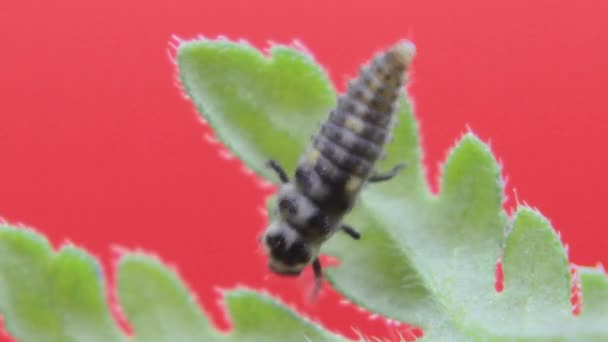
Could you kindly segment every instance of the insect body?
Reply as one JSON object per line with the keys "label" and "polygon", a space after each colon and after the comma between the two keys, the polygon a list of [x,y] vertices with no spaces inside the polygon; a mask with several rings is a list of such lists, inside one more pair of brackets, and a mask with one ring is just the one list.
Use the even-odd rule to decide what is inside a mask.
{"label": "insect body", "polygon": [[262,242],[270,257],[269,267],[273,272],[284,275],[299,275],[306,266],[312,264],[318,289],[322,278],[321,265],[318,258],[320,246],[339,229],[355,239],[360,239],[359,233],[351,227],[342,223],[343,218],[351,209],[364,184],[389,180],[399,172],[403,165],[398,165],[384,175],[375,170],[376,162],[384,155],[384,146],[391,138],[391,133],[395,120],[395,109],[400,90],[406,81],[405,73],[414,55],[414,45],[407,41],[401,41],[384,52],[377,54],[370,63],[363,67],[358,78],[350,82],[346,93],[338,97],[337,106],[330,114],[300,160],[292,181],[276,161],[271,160],[267,163],[278,175],[282,183],[278,196],[278,218],[272,222],[262,237]]}

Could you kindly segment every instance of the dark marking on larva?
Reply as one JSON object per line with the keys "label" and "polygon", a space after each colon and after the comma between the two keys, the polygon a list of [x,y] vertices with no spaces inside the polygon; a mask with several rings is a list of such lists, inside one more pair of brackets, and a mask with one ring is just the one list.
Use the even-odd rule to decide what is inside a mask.
{"label": "dark marking on larva", "polygon": [[311,233],[317,234],[317,236],[322,235],[328,234],[331,228],[331,224],[329,216],[325,214],[320,210],[310,217],[306,225],[314,231]]}
{"label": "dark marking on larva", "polygon": [[390,122],[392,118],[390,115],[386,115],[386,113],[382,112],[376,110],[363,105],[350,98],[346,97],[340,97],[338,100],[338,108],[343,111],[358,117],[368,123],[376,126],[381,127],[387,126]]}
{"label": "dark marking on larva", "polygon": [[[316,204],[321,212],[326,212],[329,210],[336,210],[335,207],[342,208],[346,205],[342,203],[346,200],[342,198],[335,199],[335,192],[342,188],[345,183],[345,179],[328,179],[323,177],[316,169],[318,165],[311,165],[307,163],[303,163],[298,166],[295,173],[295,180],[299,190]],[[323,164],[325,161],[321,161]]]}
{"label": "dark marking on larva", "polygon": [[279,201],[278,205],[281,212],[284,212],[289,215],[293,216],[297,214],[297,207],[294,199],[292,198],[283,198]]}
{"label": "dark marking on larva", "polygon": [[314,171],[318,173],[321,178],[327,183],[336,184],[342,184],[348,179],[348,174],[333,164],[333,163],[323,156],[319,156],[314,166]]}
{"label": "dark marking on larva", "polygon": [[360,155],[365,158],[373,160],[379,157],[383,150],[379,145],[360,137],[356,134],[349,130],[334,124],[330,122],[326,122],[322,127],[321,132],[326,138],[351,151],[352,153]]}
{"label": "dark marking on larva", "polygon": [[324,197],[324,193],[317,190],[317,188],[324,188],[326,185],[317,171],[315,171],[316,161],[314,165],[312,165],[309,163],[301,163],[297,168],[295,174],[295,181],[298,188],[303,193],[314,201],[320,200]]}
{"label": "dark marking on larva", "polygon": [[275,234],[267,234],[265,238],[267,246],[271,248],[272,249],[281,249],[285,247],[283,246],[286,246],[285,238],[281,235]]}
{"label": "dark marking on larva", "polygon": [[369,89],[361,82],[354,82],[349,85],[347,96],[345,96],[353,101],[362,103],[357,107],[351,101],[349,108],[351,110],[360,116],[363,116],[366,112],[371,111],[381,113],[384,118],[393,116],[391,114],[394,109],[394,100],[397,96],[394,91],[388,91],[390,90],[394,90],[394,87],[384,86],[373,91]]}
{"label": "dark marking on larva", "polygon": [[372,170],[372,164],[367,160],[353,153],[321,135],[314,140],[314,146],[320,151],[323,156],[329,160],[339,168],[347,173],[357,175],[361,177],[365,176]]}
{"label": "dark marking on larva", "polygon": [[311,165],[307,163],[303,163],[297,167],[295,174],[295,180],[298,187],[301,191],[304,191],[311,188],[313,185],[314,180],[313,179],[314,175],[318,175],[313,170]]}
{"label": "dark marking on larva", "polygon": [[373,59],[371,64],[369,66],[364,72],[368,74],[371,74],[380,79],[382,84],[385,84],[385,77],[389,72],[389,66],[386,59],[386,55],[382,56],[377,56]]}
{"label": "dark marking on larva", "polygon": [[[378,94],[371,99],[371,100],[369,104],[370,108],[370,110],[387,113],[387,112],[391,112],[394,110],[394,106],[393,102],[388,101],[382,96]],[[390,118],[392,116],[386,115]]]}
{"label": "dark marking on larva", "polygon": [[304,246],[302,242],[297,242],[288,247],[284,242],[280,247],[273,248],[271,253],[272,257],[282,260],[285,265],[292,266],[298,264],[302,264],[310,261],[311,255]]}
{"label": "dark marking on larva", "polygon": [[359,84],[359,82],[350,82],[348,86],[348,90],[347,91],[350,98],[356,99],[366,104],[367,104],[375,97],[375,92],[370,89],[364,85]]}
{"label": "dark marking on larva", "polygon": [[379,89],[378,94],[384,98],[387,101],[395,105],[398,97],[399,96],[398,93],[391,92],[389,87],[387,86],[388,87],[383,87]]}
{"label": "dark marking on larva", "polygon": [[329,195],[326,201],[322,204],[322,208],[332,215],[341,215],[352,208],[352,206],[354,203],[354,197],[350,194],[344,191],[344,183],[334,185],[333,190]]}

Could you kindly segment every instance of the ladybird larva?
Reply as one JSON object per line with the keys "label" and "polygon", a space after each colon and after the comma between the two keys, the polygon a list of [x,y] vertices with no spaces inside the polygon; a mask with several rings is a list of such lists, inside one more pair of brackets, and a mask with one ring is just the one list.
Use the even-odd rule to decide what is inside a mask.
{"label": "ladybird larva", "polygon": [[336,107],[331,111],[299,161],[292,181],[277,161],[270,160],[268,164],[278,175],[282,183],[278,195],[276,220],[269,225],[261,240],[269,256],[269,267],[271,271],[283,275],[299,275],[306,266],[313,265],[318,290],[322,277],[322,268],[318,258],[321,245],[337,231],[341,230],[356,240],[361,236],[355,229],[343,223],[343,218],[352,208],[358,195],[365,184],[389,180],[398,174],[403,165],[397,165],[387,173],[380,173],[375,169],[377,162],[384,154],[384,148],[391,139],[399,93],[406,82],[406,73],[415,53],[415,47],[411,42],[403,40],[375,56],[370,63],[361,68],[359,76],[348,84],[347,91],[338,97]]}

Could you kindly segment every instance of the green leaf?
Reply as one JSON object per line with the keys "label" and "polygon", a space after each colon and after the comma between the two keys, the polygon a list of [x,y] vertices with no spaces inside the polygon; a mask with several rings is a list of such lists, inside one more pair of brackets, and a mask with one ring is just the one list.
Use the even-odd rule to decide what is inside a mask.
{"label": "green leaf", "polygon": [[158,260],[142,255],[129,255],[122,258],[119,264],[117,282],[119,300],[124,313],[133,328],[137,341],[155,342],[160,341],[200,341],[211,340],[214,336],[209,323],[202,314],[197,304],[175,274],[169,271]]}
{"label": "green leaf", "polygon": [[234,332],[226,340],[238,342],[277,341],[345,341],[345,339],[324,330],[320,327],[300,317],[293,312],[269,297],[244,289],[237,289],[226,294],[226,302],[228,310],[234,324]]}
{"label": "green leaf", "polygon": [[267,57],[249,45],[220,40],[216,41],[193,41],[179,46],[177,58],[182,83],[186,91],[211,125],[219,138],[256,173],[274,182],[277,177],[263,166],[268,159],[276,159],[289,171],[294,171],[298,155],[290,151],[303,151],[311,133],[335,102],[332,89],[324,72],[314,62],[310,56],[283,46],[272,46]]}
{"label": "green leaf", "polygon": [[[343,237],[332,238],[323,249],[341,260],[340,267],[326,269],[330,280],[346,297],[376,313],[420,326],[425,330],[424,341],[606,341],[608,337],[608,278],[603,270],[579,267],[583,306],[580,316],[572,316],[569,298],[571,282],[566,253],[550,223],[536,210],[521,206],[511,218],[503,211],[503,183],[498,165],[489,148],[472,133],[465,134],[450,152],[442,172],[440,194],[432,195],[426,184],[417,126],[406,95],[401,98],[399,116],[395,142],[387,148],[390,156],[379,166],[386,169],[401,161],[409,165],[394,181],[368,187],[348,221],[364,234],[360,242]],[[0,224],[0,312],[10,333],[21,341],[154,341],[345,341],[342,337],[328,332],[265,295],[242,288],[226,292],[225,303],[234,328],[229,332],[216,332],[178,276],[157,259],[140,253],[127,254],[120,260],[117,281],[120,304],[135,334],[127,339],[110,314],[103,275],[97,262],[83,250],[68,245],[55,252],[44,238],[32,231]],[[249,46],[223,41],[186,42],[179,47],[178,59],[183,85],[230,149],[260,174],[269,176],[263,165],[268,158],[278,159],[291,172],[315,125],[336,100],[326,76],[310,57],[287,47],[274,46],[268,58]],[[499,293],[494,290],[494,268],[500,258],[504,266],[505,290]]]}
{"label": "green leaf", "polygon": [[124,341],[110,315],[103,285],[103,276],[97,263],[82,251],[73,247],[65,247],[58,253],[54,253],[45,239],[29,230],[13,228],[9,226],[0,226],[0,312],[4,315],[6,328],[14,337],[25,342],[43,341],[47,342],[58,341]]}
{"label": "green leaf", "polygon": [[[592,304],[580,317],[573,317],[569,300],[571,282],[566,254],[559,238],[547,220],[537,211],[521,206],[510,219],[503,209],[503,183],[500,167],[488,146],[472,133],[465,134],[450,152],[443,168],[440,194],[433,195],[426,184],[417,124],[405,95],[400,104],[394,142],[387,149],[389,158],[380,164],[380,169],[390,167],[399,162],[406,162],[408,166],[397,178],[387,183],[370,185],[363,193],[359,204],[346,220],[362,232],[361,242],[337,235],[324,246],[322,250],[340,259],[341,266],[326,270],[332,284],[350,300],[374,312],[423,327],[426,341],[510,340],[522,341],[585,340],[608,339],[608,324],[597,323],[607,321],[606,306]],[[309,58],[294,51],[289,52],[295,62],[301,75],[315,75],[314,82],[280,76],[292,69],[288,63],[278,63],[279,57],[275,52],[267,59],[250,47],[224,41],[204,41],[185,42],[179,47],[178,60],[181,78],[187,93],[212,125],[221,141],[254,170],[260,170],[267,157],[272,156],[292,171],[319,119],[325,117],[335,95],[327,80]],[[586,285],[591,297],[605,303],[607,275],[601,273],[583,273],[583,293]],[[315,110],[266,110],[274,107],[272,94],[290,92],[289,98],[306,98],[305,104],[293,102],[295,107]],[[495,289],[495,266],[502,256],[504,265],[505,289],[499,294]],[[256,96],[251,96],[251,82],[259,83]],[[283,47],[273,47],[274,51],[288,51]],[[261,70],[273,75],[265,78]],[[300,88],[292,87],[292,82],[298,83]]]}
{"label": "green leaf", "polygon": [[[107,342],[127,340],[110,314],[104,286],[104,277],[97,262],[83,250],[68,245],[56,253],[42,236],[28,229],[19,229],[5,225],[0,227],[0,312],[3,316],[8,331],[21,342],[81,342]],[[346,341],[341,337],[327,332],[315,324],[298,316],[291,310],[265,295],[244,288],[226,292],[226,305],[234,326],[230,333],[220,333],[211,326],[192,296],[176,274],[155,258],[138,253],[125,255],[120,261],[118,268],[118,292],[121,306],[134,331],[134,337],[128,340],[152,342],[257,341],[299,341]]]}
{"label": "green leaf", "polygon": [[608,316],[608,277],[606,277],[604,271],[602,270],[586,268],[582,268],[579,270],[582,294],[583,310],[581,315],[582,319],[604,318]]}
{"label": "green leaf", "polygon": [[118,286],[120,301],[127,317],[134,329],[137,341],[156,342],[199,341],[306,341],[306,338],[313,341],[344,341],[344,339],[324,331],[318,326],[299,317],[292,311],[266,296],[246,289],[238,289],[226,292],[225,299],[228,311],[233,323],[233,331],[228,334],[221,334],[213,330],[184,285],[175,274],[155,259],[144,255],[131,255],[122,259],[119,267]]}
{"label": "green leaf", "polygon": [[581,267],[578,271],[580,278],[582,297],[582,311],[577,323],[577,330],[587,332],[590,341],[606,341],[606,323],[608,315],[608,278],[603,270]]}
{"label": "green leaf", "polygon": [[571,290],[571,281],[567,257],[559,238],[546,219],[537,212],[527,208],[522,208],[516,212],[512,230],[507,239],[504,257],[505,289],[500,304],[504,305],[503,311],[509,310],[513,315],[506,317],[512,325],[520,326],[531,321],[545,320],[550,321],[570,314],[571,308],[570,300]]}

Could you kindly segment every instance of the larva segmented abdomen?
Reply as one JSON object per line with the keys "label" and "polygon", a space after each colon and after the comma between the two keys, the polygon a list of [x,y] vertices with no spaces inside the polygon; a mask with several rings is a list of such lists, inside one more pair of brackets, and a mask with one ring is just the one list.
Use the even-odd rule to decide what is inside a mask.
{"label": "larva segmented abdomen", "polygon": [[319,133],[314,137],[311,145],[300,161],[295,175],[297,185],[301,192],[318,204],[321,209],[338,213],[348,211],[361,187],[374,171],[375,164],[384,152],[384,146],[390,139],[394,121],[396,102],[406,77],[405,73],[414,54],[413,44],[404,40],[384,52],[379,54],[367,65],[361,69],[359,77],[349,83],[347,92],[339,97],[337,107],[331,111],[328,120],[322,125]]}

